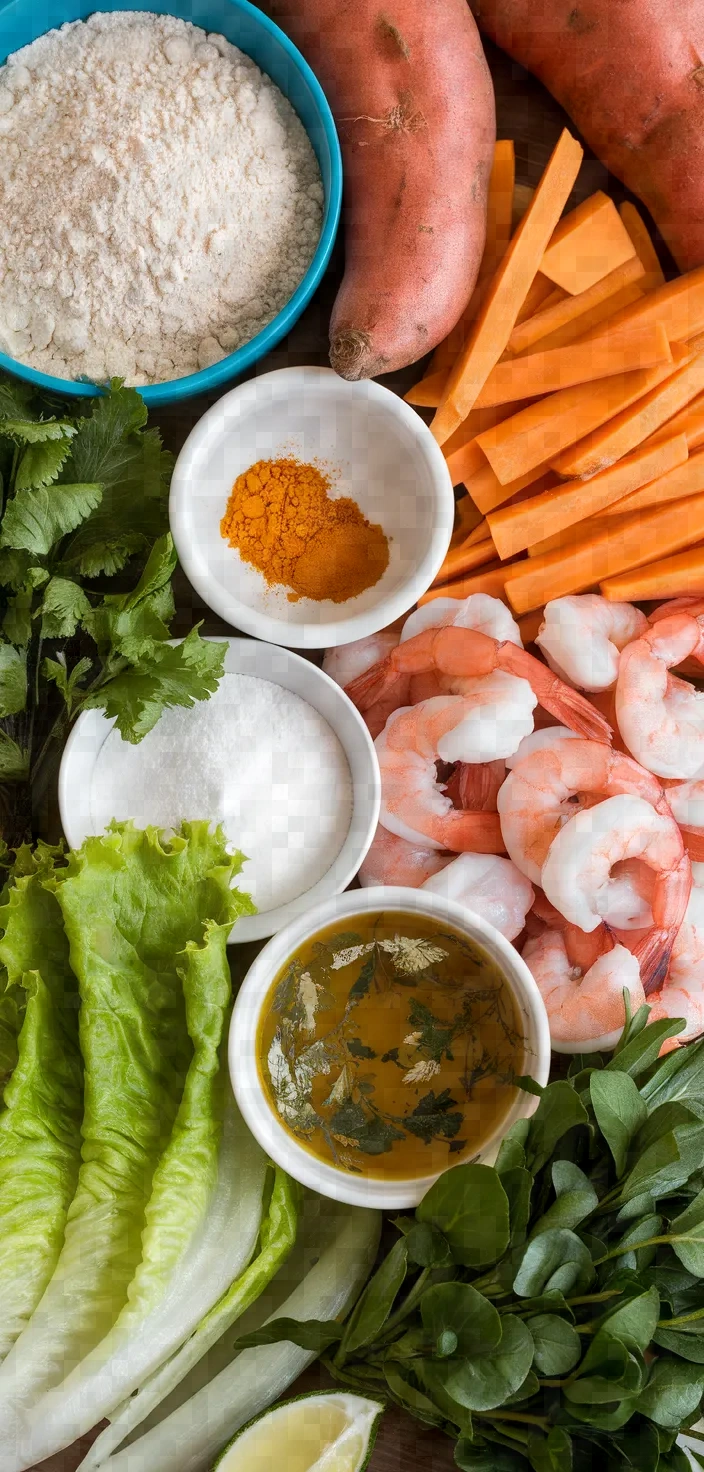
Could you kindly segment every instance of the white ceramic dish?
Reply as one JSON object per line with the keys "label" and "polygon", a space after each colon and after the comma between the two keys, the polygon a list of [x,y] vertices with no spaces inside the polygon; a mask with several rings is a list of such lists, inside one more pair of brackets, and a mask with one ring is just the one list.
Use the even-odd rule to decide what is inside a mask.
{"label": "white ceramic dish", "polygon": [[[518,953],[497,930],[459,904],[432,893],[400,887],[382,887],[348,892],[313,906],[270,940],[249,969],[236,1000],[229,1036],[229,1070],[238,1105],[252,1133],[269,1156],[296,1180],[328,1197],[346,1203],[386,1209],[415,1207],[437,1176],[411,1179],[373,1179],[352,1175],[318,1159],[285,1130],[267,1100],[259,1074],[255,1043],[261,1011],[272,983],[290,957],[320,929],[336,921],[352,922],[355,916],[382,909],[422,915],[451,925],[479,945],[503,972],[513,990],[524,1019],[526,1043],[525,1070],[543,1087],[549,1081],[550,1041],[548,1018],[537,985]],[[514,1120],[532,1115],[538,1101],[535,1096],[520,1091],[510,1112],[477,1157],[486,1164],[494,1162],[502,1136]]]}
{"label": "white ceramic dish", "polygon": [[[229,638],[224,670],[268,679],[300,696],[320,713],[340,740],[348,759],[352,779],[353,803],[350,827],[342,849],[324,876],[309,890],[291,902],[240,920],[232,930],[231,942],[239,943],[266,938],[346,888],[354,877],[370,845],[377,825],[380,805],[380,775],[374,746],[364,721],[341,689],[314,664],[289,650],[246,639]],[[59,772],[59,806],[64,833],[70,846],[77,849],[88,835],[102,833],[112,814],[97,814],[92,803],[92,782],[98,756],[114,724],[98,710],[88,710],[79,717],[66,743]],[[246,868],[239,882],[246,890]]]}
{"label": "white ceramic dish", "polygon": [[[179,455],[171,483],[170,516],[172,534],[185,572],[204,601],[229,624],[261,639],[302,648],[325,648],[369,636],[407,612],[428,588],[447,553],[455,512],[451,479],[442,453],[420,416],[399,397],[374,381],[345,382],[330,369],[294,366],[255,378],[226,393],[195,426]],[[233,483],[253,462],[285,456],[324,463],[341,495],[351,495],[369,521],[381,523],[390,541],[390,563],[379,583],[343,604],[302,599],[291,603],[284,588],[273,588],[221,537],[220,524]]]}

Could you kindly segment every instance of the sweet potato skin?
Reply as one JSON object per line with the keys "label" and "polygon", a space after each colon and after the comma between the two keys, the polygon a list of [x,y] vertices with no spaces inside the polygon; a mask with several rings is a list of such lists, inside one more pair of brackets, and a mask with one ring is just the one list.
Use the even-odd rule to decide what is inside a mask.
{"label": "sweet potato skin", "polygon": [[469,0],[481,30],[541,80],[564,107],[596,154],[648,207],[682,270],[704,264],[704,0]]}
{"label": "sweet potato skin", "polygon": [[418,359],[446,336],[468,303],[478,270],[485,238],[486,200],[495,136],[493,87],[474,20],[464,0],[289,0],[267,0],[267,9],[303,52],[325,89],[340,133],[345,175],[343,212],[346,267],[330,324],[330,361],[342,377],[358,379],[396,370]]}

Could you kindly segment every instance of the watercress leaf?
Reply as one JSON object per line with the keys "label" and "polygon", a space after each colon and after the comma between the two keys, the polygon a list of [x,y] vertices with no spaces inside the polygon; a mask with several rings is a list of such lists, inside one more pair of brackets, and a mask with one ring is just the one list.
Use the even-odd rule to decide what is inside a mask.
{"label": "watercress leaf", "polygon": [[445,1423],[445,1416],[414,1382],[414,1377],[411,1371],[406,1367],[386,1361],[383,1368],[388,1389],[394,1401],[408,1411],[416,1418],[428,1425],[443,1428]]}
{"label": "watercress leaf", "polygon": [[469,1283],[449,1282],[432,1286],[424,1292],[420,1301],[421,1320],[428,1336],[434,1343],[444,1330],[451,1330],[457,1338],[456,1353],[462,1356],[475,1356],[494,1351],[502,1336],[502,1321],[497,1309]]}
{"label": "watercress leaf", "polygon": [[668,1357],[663,1357],[655,1361],[651,1368],[648,1382],[635,1403],[635,1409],[660,1426],[677,1428],[698,1410],[704,1391],[704,1366],[697,1366]]}
{"label": "watercress leaf", "polygon": [[630,1142],[647,1117],[646,1106],[632,1077],[627,1073],[600,1071],[592,1074],[590,1081],[590,1096],[598,1126],[612,1154],[618,1177],[624,1172]]}
{"label": "watercress leaf", "polygon": [[529,1371],[533,1357],[533,1343],[529,1330],[520,1318],[506,1314],[502,1319],[502,1336],[499,1344],[492,1352],[478,1357],[447,1362],[447,1387],[454,1399],[471,1410],[484,1411],[497,1408],[522,1385]]}
{"label": "watercress leaf", "polygon": [[342,1325],[330,1321],[300,1320],[282,1317],[268,1322],[258,1330],[237,1339],[235,1345],[237,1351],[258,1346],[275,1344],[284,1341],[292,1343],[305,1350],[321,1354],[340,1341],[344,1331]]}
{"label": "watercress leaf", "polygon": [[176,706],[191,707],[214,692],[223,674],[227,644],[200,639],[197,624],[179,645],[159,644],[151,655],[140,660],[137,665],[118,675],[88,697],[85,707],[104,708],[107,718],[114,718],[122,738],[136,744],[154,726],[165,709]]}
{"label": "watercress leaf", "polygon": [[632,1247],[632,1252],[620,1258],[621,1267],[627,1267],[639,1272],[650,1265],[657,1253],[657,1246],[641,1247],[640,1244],[660,1235],[663,1230],[663,1220],[661,1216],[651,1213],[638,1220],[621,1238],[620,1247]]}
{"label": "watercress leaf", "polygon": [[530,1215],[530,1209],[533,1178],[530,1172],[519,1166],[509,1170],[505,1170],[501,1177],[502,1184],[508,1198],[511,1234],[511,1245],[518,1246],[524,1243]]}
{"label": "watercress leaf", "polygon": [[655,1107],[647,1116],[642,1126],[637,1132],[631,1143],[629,1164],[633,1164],[653,1143],[681,1125],[689,1125],[697,1123],[697,1116],[682,1101],[670,1100]]}
{"label": "watercress leaf", "polygon": [[38,444],[49,441],[57,441],[70,440],[76,433],[76,427],[68,421],[46,420],[29,420],[10,418],[5,418],[2,422],[2,433],[21,443],[32,444]]}
{"label": "watercress leaf", "polygon": [[575,1314],[562,1293],[557,1290],[522,1301],[521,1307],[522,1311],[529,1311],[536,1314],[562,1315],[569,1323],[575,1323]]}
{"label": "watercress leaf", "polygon": [[530,1298],[555,1289],[565,1294],[574,1291],[584,1291],[595,1274],[589,1250],[575,1233],[566,1229],[551,1229],[532,1239],[526,1247],[513,1283],[514,1292],[521,1297]]}
{"label": "watercress leaf", "polygon": [[684,1023],[682,1019],[664,1019],[660,1022],[650,1023],[619,1052],[614,1053],[606,1067],[606,1072],[624,1072],[635,1078],[646,1072],[657,1059],[663,1042],[683,1031]]}
{"label": "watercress leaf", "polygon": [[406,1238],[400,1238],[393,1246],[367,1285],[347,1323],[341,1344],[340,1352],[341,1358],[360,1350],[364,1346],[372,1343],[381,1331],[390,1313],[397,1295],[407,1275],[408,1254]]}
{"label": "watercress leaf", "polygon": [[587,1111],[571,1084],[564,1080],[558,1080],[546,1088],[535,1112],[530,1120],[526,1148],[526,1163],[535,1175],[550,1158],[559,1140],[575,1125],[587,1123],[588,1119]]}
{"label": "watercress leaf", "polygon": [[446,1384],[446,1369],[441,1361],[421,1358],[414,1361],[413,1368],[413,1375],[419,1387],[431,1400],[447,1421],[458,1427],[461,1432],[471,1433],[472,1420],[471,1413],[451,1397]]}
{"label": "watercress leaf", "polygon": [[621,1206],[616,1216],[616,1220],[619,1225],[639,1218],[645,1215],[653,1215],[655,1203],[653,1196],[647,1192],[635,1196]]}
{"label": "watercress leaf", "polygon": [[641,1093],[649,1108],[653,1108],[669,1099],[681,1099],[692,1108],[693,1100],[704,1098],[704,1039],[683,1049],[675,1049],[660,1060],[651,1077],[641,1085]]}
{"label": "watercress leaf", "polygon": [[682,1359],[704,1366],[704,1327],[700,1321],[698,1325],[693,1323],[691,1329],[699,1328],[699,1333],[689,1332],[686,1326],[680,1329],[670,1330],[666,1328],[658,1328],[654,1335],[654,1343]]}
{"label": "watercress leaf", "polygon": [[43,638],[65,638],[73,635],[78,624],[90,610],[90,603],[82,588],[70,580],[55,575],[48,583],[45,589],[40,609],[42,620],[41,629]]}
{"label": "watercress leaf", "polygon": [[508,1199],[497,1171],[485,1165],[468,1164],[454,1167],[444,1172],[433,1185],[419,1204],[416,1214],[419,1221],[428,1222],[442,1231],[448,1242],[455,1261],[465,1266],[478,1268],[496,1262],[508,1248],[510,1235]]}
{"label": "watercress leaf", "polygon": [[572,1442],[569,1435],[562,1427],[553,1426],[546,1437],[533,1433],[529,1435],[526,1449],[533,1472],[572,1472],[573,1463],[572,1452]]}
{"label": "watercress leaf", "polygon": [[[10,783],[23,781],[27,779],[29,771],[29,753],[21,748],[7,733],[0,728],[0,781]],[[0,1078],[4,1071],[0,1068]],[[0,1035],[3,1030],[0,1024]],[[3,1050],[0,1046],[0,1056]]]}
{"label": "watercress leaf", "polygon": [[514,1405],[525,1401],[531,1399],[540,1392],[540,1383],[533,1369],[531,1369],[520,1387],[507,1401],[507,1405]]}
{"label": "watercress leaf", "polygon": [[594,1187],[587,1177],[573,1162],[561,1160],[554,1162],[552,1169],[552,1179],[557,1198],[533,1227],[532,1237],[553,1228],[573,1228],[586,1219],[597,1208],[599,1199]]}
{"label": "watercress leaf", "polygon": [[670,1221],[668,1234],[672,1248],[683,1265],[689,1272],[700,1278],[704,1278],[704,1190],[697,1195],[684,1212]]}
{"label": "watercress leaf", "polygon": [[628,1468],[633,1468],[637,1472],[657,1472],[661,1450],[658,1429],[655,1425],[639,1418],[632,1427],[628,1426],[614,1435],[611,1446],[618,1456],[619,1465]]}
{"label": "watercress leaf", "polygon": [[14,490],[17,491],[50,485],[57,478],[67,459],[71,449],[71,440],[67,437],[62,439],[51,439],[43,443],[29,444],[25,450],[19,462],[15,478]]}
{"label": "watercress leaf", "polygon": [[515,1085],[523,1091],[540,1098],[545,1091],[545,1086],[541,1085],[533,1078],[529,1075],[521,1075],[515,1077]]}
{"label": "watercress leaf", "polygon": [[[642,1368],[635,1356],[619,1340],[609,1340],[608,1336],[602,1333],[599,1340],[599,1354],[595,1350],[591,1360],[588,1352],[582,1362],[577,1377],[563,1387],[563,1394],[570,1404],[591,1405],[609,1405],[627,1399],[633,1402],[641,1390],[643,1378]],[[590,1347],[594,1351],[594,1341]]]}
{"label": "watercress leaf", "polygon": [[526,1472],[531,1464],[519,1453],[502,1446],[479,1447],[465,1438],[460,1438],[456,1444],[454,1453],[456,1465],[464,1472]]}
{"label": "watercress leaf", "polygon": [[19,491],[6,507],[0,534],[0,546],[28,550],[36,556],[45,556],[62,536],[79,525],[101,501],[102,489],[98,483],[76,483],[68,485],[58,484],[53,487]]}
{"label": "watercress leaf", "polygon": [[26,655],[15,648],[12,644],[1,642],[0,647],[0,716],[4,717],[15,714],[24,709],[27,693]]}
{"label": "watercress leaf", "polygon": [[625,1426],[634,1416],[634,1398],[626,1395],[622,1400],[604,1404],[592,1402],[583,1404],[571,1402],[569,1408],[570,1415],[574,1420],[583,1422],[590,1430],[584,1434],[592,1438],[596,1430],[611,1433]]}
{"label": "watercress leaf", "polygon": [[[661,1456],[658,1466],[658,1472],[691,1472],[691,1462],[682,1447],[675,1444],[665,1456]],[[704,1466],[704,1459],[695,1455],[695,1459],[699,1466]]]}
{"label": "watercress leaf", "polygon": [[543,1376],[553,1377],[566,1374],[579,1362],[582,1351],[580,1336],[572,1325],[556,1314],[541,1314],[528,1319],[527,1324],[534,1342],[534,1365]]}
{"label": "watercress leaf", "polygon": [[606,1312],[599,1322],[599,1332],[603,1327],[611,1337],[619,1340],[629,1349],[635,1349],[643,1353],[651,1342],[657,1326],[660,1310],[660,1297],[656,1286],[651,1286],[647,1291],[631,1298],[628,1302]]}
{"label": "watercress leaf", "polygon": [[525,1142],[527,1138],[531,1122],[527,1119],[522,1119],[517,1121],[510,1127],[500,1145],[495,1167],[499,1175],[503,1175],[508,1170],[525,1167]]}
{"label": "watercress leaf", "polygon": [[415,1222],[408,1230],[406,1239],[409,1261],[423,1267],[444,1267],[452,1264],[452,1256],[447,1240],[439,1230],[427,1222]]}
{"label": "watercress leaf", "polygon": [[621,1201],[625,1203],[637,1196],[647,1193],[655,1200],[670,1193],[686,1182],[699,1162],[694,1158],[690,1146],[699,1137],[702,1126],[695,1128],[684,1126],[668,1133],[655,1141],[636,1162],[621,1187]]}

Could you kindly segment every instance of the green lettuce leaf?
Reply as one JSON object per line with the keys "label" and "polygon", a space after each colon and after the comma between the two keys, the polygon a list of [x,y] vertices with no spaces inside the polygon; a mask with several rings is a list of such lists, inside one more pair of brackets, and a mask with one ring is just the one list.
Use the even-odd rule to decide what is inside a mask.
{"label": "green lettuce leaf", "polygon": [[188,943],[202,943],[208,920],[225,927],[251,908],[251,901],[229,886],[242,861],[228,855],[222,830],[211,833],[207,823],[186,824],[172,840],[162,843],[156,830],[136,831],[131,825],[115,826],[107,835],[87,839],[80,851],[70,855],[68,867],[45,881],[60,905],[81,1001],[79,1032],[85,1070],[83,1157],[60,1258],[40,1307],[0,1374],[0,1436],[10,1444],[18,1406],[62,1379],[108,1333],[127,1301],[129,1286],[142,1256],[141,1237],[157,1168],[174,1130],[192,1058],[181,972]]}
{"label": "green lettuce leaf", "polygon": [[17,1056],[11,1079],[5,1086],[5,1108],[0,1117],[0,1360],[4,1358],[27,1324],[48,1283],[61,1251],[68,1208],[75,1190],[80,1158],[83,1097],[82,1067],[78,1044],[78,998],[59,906],[42,882],[54,865],[49,850],[40,850],[35,874],[17,878],[0,915],[5,934],[0,942],[0,957],[13,993],[22,987],[26,994],[26,1007],[17,1042]]}

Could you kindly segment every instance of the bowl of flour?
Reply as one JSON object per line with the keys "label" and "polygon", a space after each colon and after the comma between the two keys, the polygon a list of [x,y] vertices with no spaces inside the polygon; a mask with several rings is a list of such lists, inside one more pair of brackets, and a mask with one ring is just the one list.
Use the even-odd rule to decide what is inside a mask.
{"label": "bowl of flour", "polygon": [[136,386],[152,406],[210,390],[241,374],[285,335],[308,303],[328,263],[339,218],[342,177],[339,144],[329,106],[311,69],[281,30],[246,0],[213,0],[189,8],[193,24],[156,5],[151,10],[99,7],[86,20],[79,0],[50,0],[40,14],[50,28],[37,37],[36,8],[29,0],[14,0],[0,15],[0,203],[0,367],[47,389],[88,396],[113,376]]}

